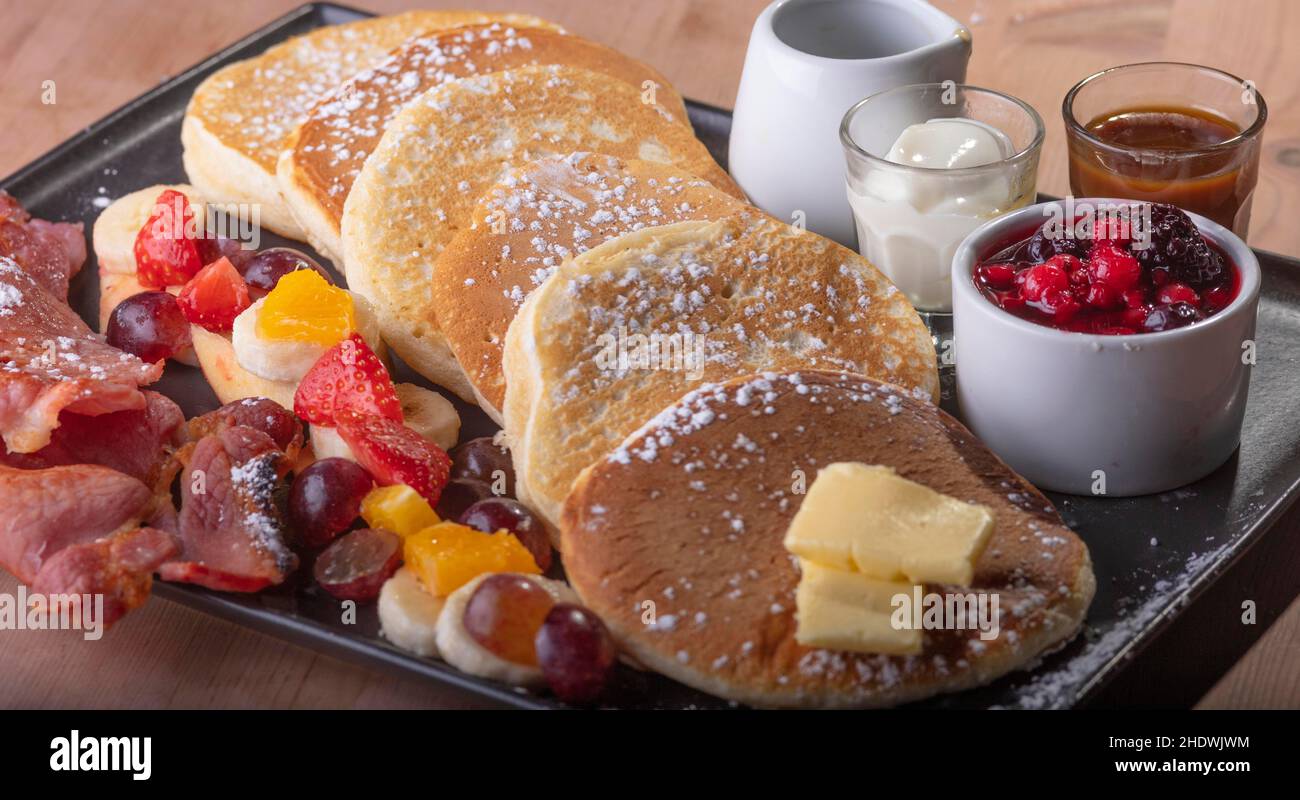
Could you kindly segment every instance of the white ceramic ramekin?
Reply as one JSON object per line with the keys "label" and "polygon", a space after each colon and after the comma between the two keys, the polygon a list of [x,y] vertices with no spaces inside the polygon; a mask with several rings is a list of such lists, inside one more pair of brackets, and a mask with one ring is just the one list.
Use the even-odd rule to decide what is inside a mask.
{"label": "white ceramic ramekin", "polygon": [[[965,424],[1015,470],[1041,488],[1080,495],[1132,496],[1165,491],[1199,480],[1225,462],[1238,446],[1249,384],[1261,278],[1259,263],[1246,243],[1225,228],[1197,214],[1188,214],[1203,234],[1226,254],[1241,274],[1240,292],[1228,307],[1205,320],[1177,330],[1122,336],[1095,335],[1063,331],[1029,322],[1000,309],[981,294],[972,282],[975,266],[1007,243],[1029,235],[1047,220],[1045,208],[1061,203],[1043,203],[1010,213],[978,228],[958,247],[953,264],[955,362],[958,398]],[[1095,199],[1075,203],[1123,203],[1132,201]]]}

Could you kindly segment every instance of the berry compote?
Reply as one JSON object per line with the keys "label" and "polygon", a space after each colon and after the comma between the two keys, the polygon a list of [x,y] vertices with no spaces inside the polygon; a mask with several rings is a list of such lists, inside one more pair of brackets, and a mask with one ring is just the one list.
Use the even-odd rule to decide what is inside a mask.
{"label": "berry compote", "polygon": [[1087,237],[1053,235],[1047,224],[1026,238],[1009,244],[979,264],[974,273],[975,287],[991,302],[1019,318],[1057,329],[1094,334],[1123,335],[1158,332],[1183,327],[1206,319],[1228,306],[1239,292],[1240,273],[1217,247],[1206,240],[1186,213],[1168,204],[1150,204],[1149,213],[1134,214],[1132,225],[1105,222],[1087,227]]}

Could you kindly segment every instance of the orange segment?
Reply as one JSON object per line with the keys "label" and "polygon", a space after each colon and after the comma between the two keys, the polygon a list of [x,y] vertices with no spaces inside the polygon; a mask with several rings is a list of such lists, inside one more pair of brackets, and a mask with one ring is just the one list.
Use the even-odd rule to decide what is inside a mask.
{"label": "orange segment", "polygon": [[513,534],[503,531],[492,534],[484,533],[453,522],[441,522],[405,539],[404,558],[407,567],[413,570],[430,593],[436,596],[446,596],[481,574],[503,572],[541,574],[532,556]]}
{"label": "orange segment", "polygon": [[283,275],[265,298],[257,319],[257,335],[265,339],[308,342],[327,347],[332,346],[356,330],[355,308],[351,295],[344,289],[333,286],[314,270],[302,269]]}
{"label": "orange segment", "polygon": [[364,498],[361,507],[361,514],[369,527],[389,530],[403,537],[408,537],[440,522],[440,518],[425,499],[409,486],[402,484],[374,488]]}

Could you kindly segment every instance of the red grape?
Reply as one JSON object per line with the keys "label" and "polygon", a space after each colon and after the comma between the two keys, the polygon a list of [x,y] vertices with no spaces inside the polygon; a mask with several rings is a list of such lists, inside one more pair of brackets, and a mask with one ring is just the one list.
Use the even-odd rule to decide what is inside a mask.
{"label": "red grape", "polygon": [[515,476],[512,461],[508,450],[493,443],[493,437],[479,437],[462,443],[450,452],[453,464],[451,478],[466,478],[482,481],[493,487],[497,487],[498,472],[504,479],[501,495],[514,497]]}
{"label": "red grape", "polygon": [[538,663],[535,638],[543,622],[556,602],[551,594],[536,582],[524,576],[506,573],[489,575],[476,588],[465,607],[463,622],[467,632],[482,646],[505,660],[521,664],[534,665]]}
{"label": "red grape", "polygon": [[538,662],[551,689],[562,701],[575,704],[591,703],[603,692],[613,673],[617,655],[615,644],[604,624],[593,612],[579,605],[558,602],[549,612],[537,634],[535,644]]}
{"label": "red grape", "polygon": [[450,480],[443,489],[438,502],[436,510],[441,519],[458,519],[465,510],[482,499],[493,497],[490,486],[486,483],[477,480],[461,478]]}
{"label": "red grape", "polygon": [[461,524],[485,532],[492,533],[504,529],[514,534],[533,556],[540,570],[545,573],[550,567],[552,560],[552,550],[549,536],[542,524],[528,508],[517,501],[504,498],[488,498],[475,503],[464,511],[457,520]]}
{"label": "red grape", "polygon": [[192,346],[190,324],[181,311],[174,296],[164,291],[150,291],[136,294],[123,300],[111,313],[105,333],[109,344],[150,363],[174,356]]}
{"label": "red grape", "polygon": [[396,572],[402,561],[402,538],[393,533],[385,530],[365,528],[350,533],[337,539],[317,558],[314,568],[314,576],[323,589],[338,599],[360,601],[372,600],[378,596],[384,582]]}
{"label": "red grape", "polygon": [[316,261],[300,251],[283,247],[275,247],[260,251],[250,258],[240,269],[245,281],[251,289],[270,291],[285,274],[301,269],[313,269],[328,281],[332,282],[330,276]]}
{"label": "red grape", "polygon": [[209,237],[205,236],[195,240],[201,262],[206,266],[225,256],[242,274],[243,267],[255,254],[254,249],[246,249],[241,241],[218,235]]}
{"label": "red grape", "polygon": [[342,458],[326,458],[314,462],[296,476],[290,490],[288,507],[290,516],[303,543],[313,547],[325,546],[354,522],[359,515],[361,502],[374,484],[369,473],[355,462]]}

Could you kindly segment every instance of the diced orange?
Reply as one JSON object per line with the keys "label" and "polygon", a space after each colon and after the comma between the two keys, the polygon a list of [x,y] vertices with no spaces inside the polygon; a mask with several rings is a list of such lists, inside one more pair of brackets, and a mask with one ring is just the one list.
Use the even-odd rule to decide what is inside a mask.
{"label": "diced orange", "polygon": [[265,298],[257,321],[257,335],[265,339],[308,342],[327,347],[333,346],[356,330],[355,310],[352,297],[346,290],[332,285],[313,269],[302,269],[285,274]]}
{"label": "diced orange", "polygon": [[533,557],[514,535],[504,531],[488,534],[451,522],[442,522],[405,538],[404,555],[406,566],[414,571],[428,591],[435,596],[446,596],[481,574],[501,572],[541,574]]}
{"label": "diced orange", "polygon": [[378,487],[370,491],[362,501],[361,514],[369,527],[389,530],[403,537],[408,537],[440,522],[440,518],[425,499],[409,486],[402,484]]}

